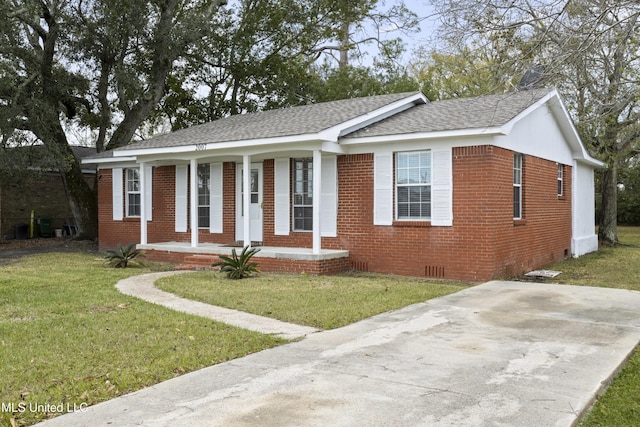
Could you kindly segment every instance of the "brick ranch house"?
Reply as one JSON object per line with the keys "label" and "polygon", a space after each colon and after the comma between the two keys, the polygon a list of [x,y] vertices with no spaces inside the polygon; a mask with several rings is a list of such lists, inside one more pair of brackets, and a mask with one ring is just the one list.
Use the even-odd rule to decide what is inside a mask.
{"label": "brick ranch house", "polygon": [[597,250],[594,214],[594,169],[603,165],[588,155],[556,90],[543,89],[430,103],[421,92],[366,97],[234,116],[152,138],[84,160],[99,165],[99,245],[102,250],[135,241],[152,259],[206,266],[235,246],[258,245],[262,248],[255,258],[263,271],[284,271],[328,274],[350,269],[363,271],[479,281],[500,277],[510,277],[568,258]]}

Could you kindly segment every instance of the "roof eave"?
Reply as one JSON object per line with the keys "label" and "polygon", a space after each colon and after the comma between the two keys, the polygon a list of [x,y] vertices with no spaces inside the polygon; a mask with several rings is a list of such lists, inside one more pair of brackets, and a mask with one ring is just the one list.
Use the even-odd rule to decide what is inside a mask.
{"label": "roof eave", "polygon": [[328,141],[331,136],[324,132],[307,134],[266,138],[232,141],[222,142],[200,143],[180,146],[147,148],[120,150],[115,150],[113,154],[115,159],[142,156],[193,153],[199,153],[203,154],[217,151],[233,149],[242,149],[266,147],[282,144],[310,142],[317,142],[322,143]]}
{"label": "roof eave", "polygon": [[85,158],[81,160],[81,164],[106,164],[113,163],[132,162],[136,161],[136,157],[130,156],[123,156],[119,157],[112,157],[90,158]]}
{"label": "roof eave", "polygon": [[403,141],[433,139],[441,139],[461,137],[480,136],[487,136],[504,135],[503,130],[498,127],[488,127],[486,128],[476,128],[436,131],[426,132],[404,133],[367,137],[343,138],[340,142],[341,145],[351,145]]}

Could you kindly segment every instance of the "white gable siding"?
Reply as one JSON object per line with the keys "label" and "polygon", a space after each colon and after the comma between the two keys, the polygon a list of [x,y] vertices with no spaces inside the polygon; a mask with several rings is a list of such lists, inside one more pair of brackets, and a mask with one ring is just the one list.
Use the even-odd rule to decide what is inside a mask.
{"label": "white gable siding", "polygon": [[514,125],[506,136],[499,136],[494,138],[493,144],[506,149],[569,165],[573,163],[573,155],[570,147],[567,143],[550,109],[545,104],[518,121]]}

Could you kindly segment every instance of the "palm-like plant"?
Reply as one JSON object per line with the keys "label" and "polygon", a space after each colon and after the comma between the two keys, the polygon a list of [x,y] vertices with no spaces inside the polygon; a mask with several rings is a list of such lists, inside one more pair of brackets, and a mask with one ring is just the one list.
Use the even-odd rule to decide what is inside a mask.
{"label": "palm-like plant", "polygon": [[127,268],[130,262],[136,261],[141,264],[136,258],[144,256],[143,250],[136,249],[134,250],[135,243],[131,243],[124,248],[119,242],[116,250],[108,250],[105,258],[108,260],[109,266],[116,268]]}
{"label": "palm-like plant", "polygon": [[220,261],[212,264],[213,267],[220,267],[220,271],[225,272],[228,278],[235,280],[250,276],[254,273],[260,272],[257,268],[258,264],[254,262],[250,262],[250,260],[260,249],[247,246],[243,248],[243,249],[239,257],[233,248],[231,257],[224,255],[219,255]]}

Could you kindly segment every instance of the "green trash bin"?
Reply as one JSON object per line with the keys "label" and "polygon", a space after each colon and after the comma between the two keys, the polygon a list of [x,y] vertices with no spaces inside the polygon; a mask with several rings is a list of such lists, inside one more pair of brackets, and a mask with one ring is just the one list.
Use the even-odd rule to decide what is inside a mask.
{"label": "green trash bin", "polygon": [[38,226],[39,230],[39,236],[42,237],[51,237],[51,219],[49,218],[39,218],[37,221]]}

